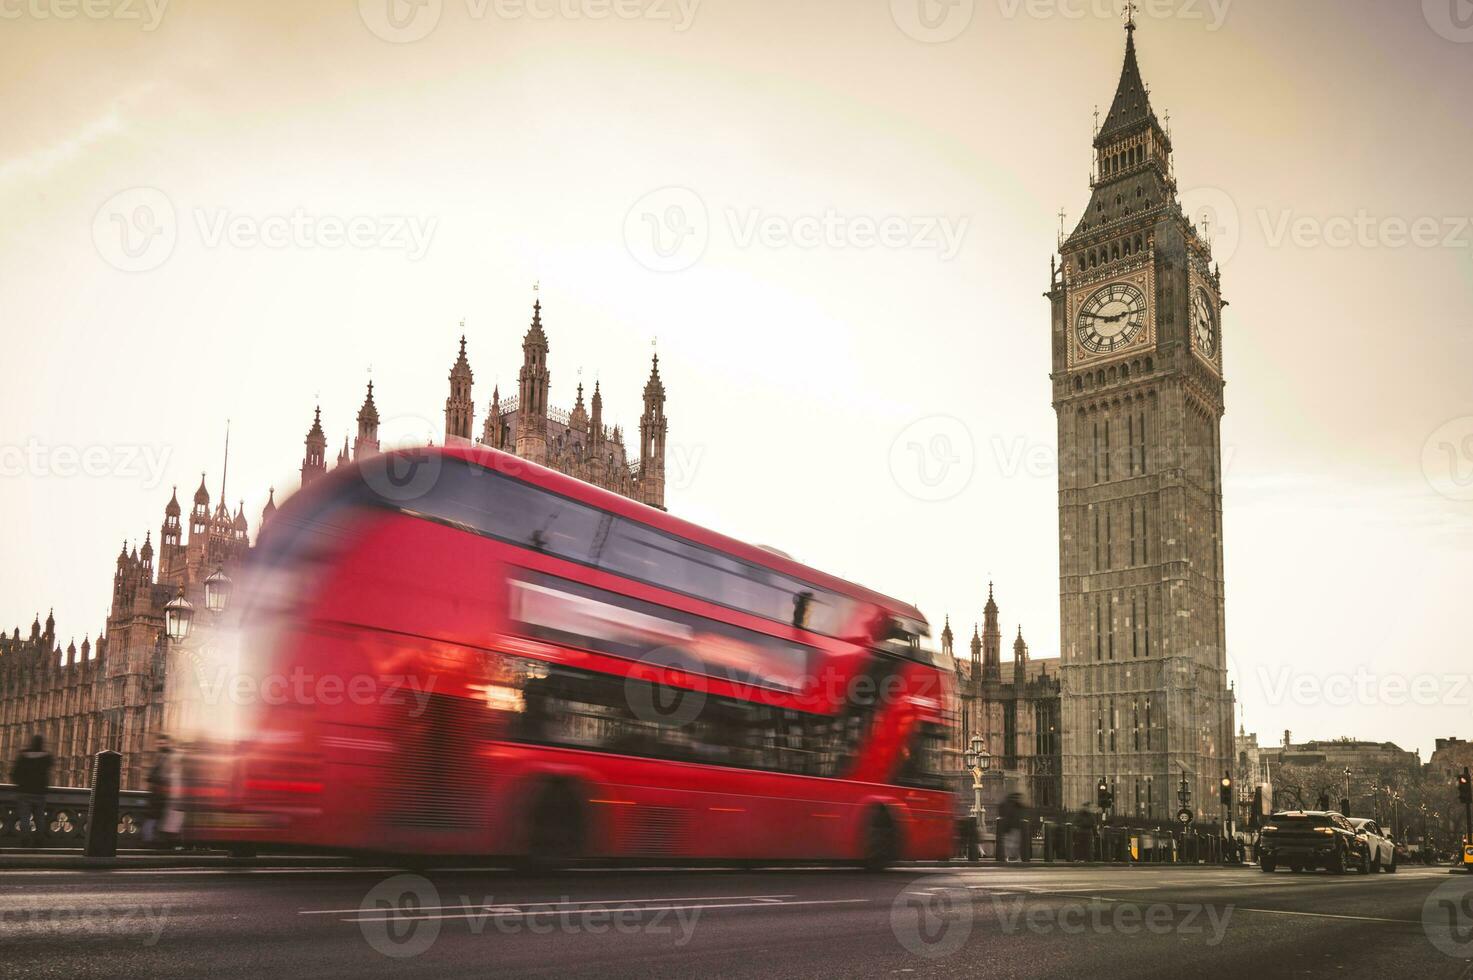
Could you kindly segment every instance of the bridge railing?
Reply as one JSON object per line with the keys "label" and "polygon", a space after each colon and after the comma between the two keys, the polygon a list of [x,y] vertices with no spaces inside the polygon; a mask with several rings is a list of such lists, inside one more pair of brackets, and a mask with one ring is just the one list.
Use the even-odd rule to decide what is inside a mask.
{"label": "bridge railing", "polygon": [[[49,790],[45,796],[45,826],[36,846],[71,848],[82,847],[86,843],[89,814],[90,788],[60,787]],[[144,820],[149,808],[147,792],[123,790],[119,794],[118,847],[143,847],[142,832]],[[0,847],[30,847],[31,836],[29,827],[23,830],[19,825],[18,795],[14,784],[0,783]]]}

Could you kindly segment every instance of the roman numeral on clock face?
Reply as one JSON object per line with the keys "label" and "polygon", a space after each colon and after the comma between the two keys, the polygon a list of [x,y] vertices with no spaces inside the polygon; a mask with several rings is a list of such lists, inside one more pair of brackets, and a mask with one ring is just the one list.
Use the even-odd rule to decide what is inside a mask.
{"label": "roman numeral on clock face", "polygon": [[1085,301],[1077,316],[1076,336],[1081,347],[1090,353],[1107,353],[1126,348],[1137,340],[1143,332],[1146,300],[1140,289],[1129,283],[1118,282],[1100,288]]}

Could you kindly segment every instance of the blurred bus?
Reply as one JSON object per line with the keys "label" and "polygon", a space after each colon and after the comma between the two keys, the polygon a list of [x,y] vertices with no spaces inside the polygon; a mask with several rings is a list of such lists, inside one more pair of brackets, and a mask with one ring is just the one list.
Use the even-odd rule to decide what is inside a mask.
{"label": "blurred bus", "polygon": [[194,743],[210,747],[195,761],[191,839],[241,850],[287,845],[317,849],[503,857],[549,867],[581,858],[742,861],[836,861],[878,868],[896,860],[948,858],[952,851],[953,805],[942,769],[952,665],[928,647],[926,620],[910,606],[507,454],[470,446],[394,452],[339,467],[289,499],[264,527],[238,588],[236,644],[227,652],[229,687],[217,683]]}

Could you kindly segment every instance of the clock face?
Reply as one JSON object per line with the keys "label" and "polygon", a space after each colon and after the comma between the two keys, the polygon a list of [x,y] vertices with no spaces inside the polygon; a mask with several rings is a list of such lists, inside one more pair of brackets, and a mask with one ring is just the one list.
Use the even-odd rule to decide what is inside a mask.
{"label": "clock face", "polygon": [[1192,314],[1193,335],[1197,349],[1206,357],[1214,356],[1216,349],[1216,317],[1214,307],[1210,297],[1204,289],[1198,288],[1194,296]]}
{"label": "clock face", "polygon": [[1127,283],[1116,283],[1101,288],[1085,302],[1078,315],[1076,328],[1079,343],[1085,350],[1095,353],[1107,353],[1125,348],[1137,339],[1145,327],[1146,301],[1144,294],[1135,286]]}

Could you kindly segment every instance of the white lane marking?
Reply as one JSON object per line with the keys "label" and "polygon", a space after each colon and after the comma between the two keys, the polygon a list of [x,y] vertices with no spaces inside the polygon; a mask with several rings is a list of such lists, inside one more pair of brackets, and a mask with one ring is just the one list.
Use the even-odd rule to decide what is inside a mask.
{"label": "white lane marking", "polygon": [[418,921],[477,918],[507,915],[526,917],[557,915],[579,915],[606,914],[612,912],[633,912],[638,913],[695,910],[712,910],[742,908],[760,908],[769,909],[802,906],[852,904],[869,904],[871,899],[844,899],[840,900],[812,900],[774,903],[762,902],[652,906],[626,906],[619,908],[560,909],[554,908],[535,910],[497,911],[484,910],[470,913],[440,914],[422,916],[408,913],[377,917],[366,917],[360,916],[343,918],[339,921],[356,923]]}
{"label": "white lane marking", "polygon": [[[494,907],[513,907],[520,908],[538,906],[556,907],[604,904],[629,904],[654,901],[669,902],[686,902],[748,900],[779,900],[793,897],[793,895],[766,894],[762,895],[739,895],[676,897],[652,897],[621,899],[605,899],[578,901],[567,899],[553,899],[542,902],[532,900],[520,902],[510,902],[496,903]],[[309,915],[338,914],[360,912],[382,912],[377,908],[365,908],[361,907],[353,908],[318,910],[299,910],[297,914]],[[457,905],[428,906],[415,910],[421,912],[458,909],[482,909],[492,907],[487,904],[464,904]]]}
{"label": "white lane marking", "polygon": [[1242,912],[1344,920],[1396,924],[1423,925],[1422,920],[1386,918],[1284,910],[1259,909],[1236,906],[1232,908],[1235,913]]}

